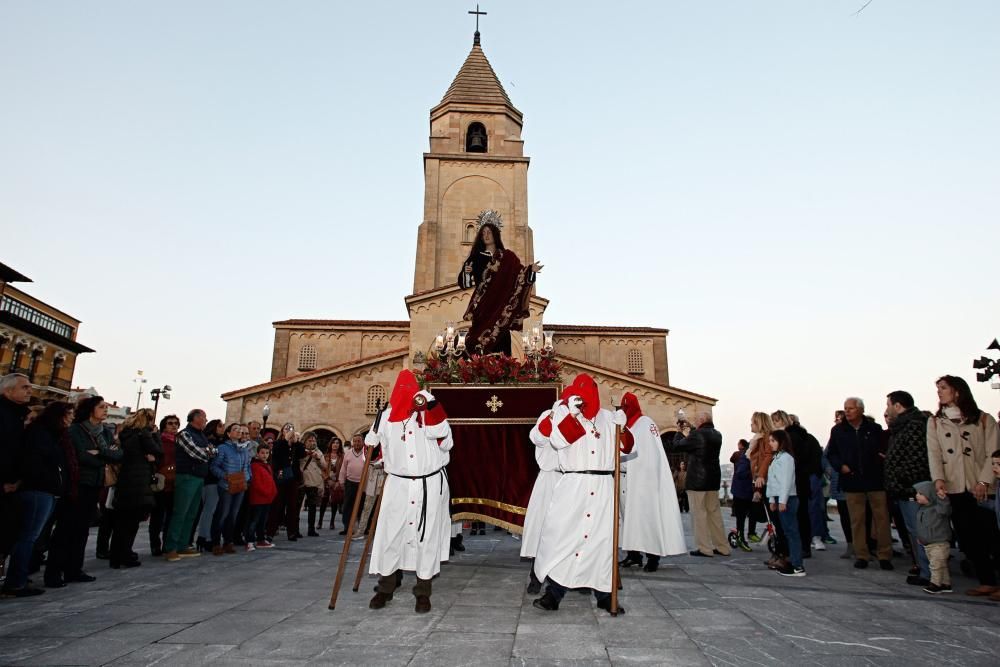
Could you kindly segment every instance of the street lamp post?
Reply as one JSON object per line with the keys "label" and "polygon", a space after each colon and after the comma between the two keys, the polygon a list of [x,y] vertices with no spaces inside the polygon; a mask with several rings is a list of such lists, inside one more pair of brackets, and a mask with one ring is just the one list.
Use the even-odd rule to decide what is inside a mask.
{"label": "street lamp post", "polygon": [[262,411],[262,428],[266,428],[268,419],[270,415],[270,408],[269,403],[266,403]]}
{"label": "street lamp post", "polygon": [[[1000,376],[1000,359],[991,359],[982,355],[979,359],[973,361],[973,368],[982,371],[975,374],[978,382],[987,382],[995,376]],[[988,345],[987,350],[1000,351],[1000,343],[996,338]],[[990,385],[995,389],[1000,389],[1000,382],[995,382]]]}
{"label": "street lamp post", "polygon": [[171,397],[169,392],[173,390],[170,385],[165,385],[161,388],[155,388],[150,391],[150,396],[154,403],[154,422],[158,411],[158,404],[161,397],[164,399],[169,400]]}

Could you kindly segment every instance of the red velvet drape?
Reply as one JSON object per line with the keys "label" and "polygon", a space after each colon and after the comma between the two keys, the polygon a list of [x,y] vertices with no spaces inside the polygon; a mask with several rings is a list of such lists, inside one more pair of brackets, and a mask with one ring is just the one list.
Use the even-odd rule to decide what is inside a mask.
{"label": "red velvet drape", "polygon": [[448,472],[453,514],[464,512],[482,515],[484,521],[495,519],[517,526],[523,526],[524,515],[486,504],[454,501],[465,498],[478,499],[511,505],[522,509],[526,508],[538,470],[534,454],[535,447],[529,440],[530,425],[521,424],[511,425],[498,424],[480,425],[461,424],[452,426],[454,442]]}

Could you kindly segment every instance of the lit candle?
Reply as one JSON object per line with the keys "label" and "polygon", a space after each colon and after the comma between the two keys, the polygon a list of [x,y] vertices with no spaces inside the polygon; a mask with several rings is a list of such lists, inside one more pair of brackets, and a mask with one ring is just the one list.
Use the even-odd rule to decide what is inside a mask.
{"label": "lit candle", "polygon": [[532,330],[532,337],[537,340],[539,336],[540,331],[538,327],[534,327]]}
{"label": "lit candle", "polygon": [[529,339],[527,334],[523,334],[522,337],[522,343],[523,347],[527,350],[529,346]]}
{"label": "lit candle", "polygon": [[437,335],[436,338],[435,346],[438,350],[442,350],[444,347],[444,337],[441,335]]}
{"label": "lit candle", "polygon": [[459,334],[457,348],[464,351],[466,343],[466,334]]}
{"label": "lit candle", "polygon": [[545,350],[553,350],[553,333],[545,333]]}

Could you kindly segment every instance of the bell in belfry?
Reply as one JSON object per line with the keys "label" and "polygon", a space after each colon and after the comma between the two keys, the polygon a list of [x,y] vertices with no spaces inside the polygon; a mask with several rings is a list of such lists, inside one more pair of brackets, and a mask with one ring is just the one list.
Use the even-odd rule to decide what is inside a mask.
{"label": "bell in belfry", "polygon": [[483,153],[487,151],[487,138],[485,129],[480,123],[475,123],[470,127],[468,131],[466,148],[467,152],[478,152]]}

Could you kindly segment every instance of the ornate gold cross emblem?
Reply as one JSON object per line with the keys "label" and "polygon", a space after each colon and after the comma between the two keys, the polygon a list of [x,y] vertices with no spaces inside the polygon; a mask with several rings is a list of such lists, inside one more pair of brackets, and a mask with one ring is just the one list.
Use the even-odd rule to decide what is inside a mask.
{"label": "ornate gold cross emblem", "polygon": [[484,404],[490,409],[492,413],[497,413],[499,408],[503,407],[503,403],[496,395],[492,395],[489,401]]}

